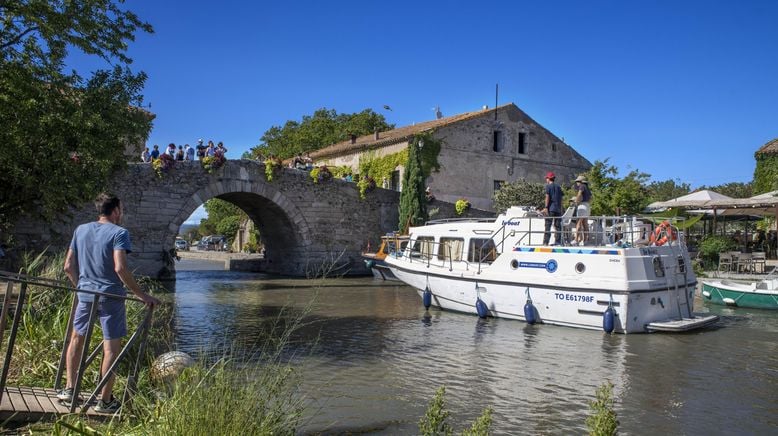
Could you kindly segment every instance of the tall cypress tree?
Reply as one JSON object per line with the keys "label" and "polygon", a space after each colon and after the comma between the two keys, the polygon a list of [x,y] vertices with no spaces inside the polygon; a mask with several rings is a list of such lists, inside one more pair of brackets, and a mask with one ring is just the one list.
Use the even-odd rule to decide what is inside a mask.
{"label": "tall cypress tree", "polygon": [[424,182],[425,178],[423,173],[420,144],[423,144],[423,138],[417,134],[409,144],[407,166],[404,173],[402,190],[400,199],[399,214],[399,223],[398,227],[402,233],[408,233],[408,226],[417,226],[422,224],[428,219],[427,206],[427,202],[425,194]]}

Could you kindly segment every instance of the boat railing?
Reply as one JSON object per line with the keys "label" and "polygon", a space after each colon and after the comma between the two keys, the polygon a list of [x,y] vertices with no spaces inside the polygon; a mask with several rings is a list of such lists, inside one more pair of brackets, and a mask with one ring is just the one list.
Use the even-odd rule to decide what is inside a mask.
{"label": "boat railing", "polygon": [[494,218],[446,218],[442,219],[430,220],[425,223],[425,225],[430,225],[452,223],[490,223],[494,222]]}
{"label": "boat railing", "polygon": [[[590,216],[585,218],[588,224],[588,230],[582,232],[582,237],[578,238],[586,246],[603,246],[624,248],[642,246],[647,246],[652,243],[651,238],[657,226],[636,216]],[[577,217],[538,217],[529,221],[527,228],[523,230],[514,246],[542,246],[546,233],[550,233],[549,244],[563,246],[575,246]],[[672,225],[673,237],[668,238],[667,243],[673,245],[685,245],[684,235],[676,226]],[[554,219],[561,219],[561,230],[557,231],[552,224]],[[559,240],[554,239],[558,233]],[[504,225],[496,234],[503,230]],[[550,229],[546,230],[547,224]]]}
{"label": "boat railing", "polygon": [[[0,381],[0,400],[6,391],[6,384],[14,351],[14,346],[23,315],[23,306],[31,304],[28,297],[34,294],[63,290],[69,292],[72,299],[70,314],[64,336],[61,355],[54,382],[54,389],[58,391],[62,388],[62,380],[65,373],[66,352],[70,342],[78,299],[75,293],[90,294],[101,297],[124,300],[131,303],[144,304],[141,300],[133,297],[114,295],[77,289],[63,285],[60,281],[39,277],[33,277],[23,274],[0,271],[0,281],[7,282],[7,286],[0,310],[0,342],[2,344],[9,316],[11,317],[11,327],[5,353]],[[137,384],[139,372],[144,355],[147,334],[151,325],[153,310],[152,306],[145,306],[141,313],[142,319],[135,330],[106,373],[102,374],[86,401],[81,403],[82,414],[95,400],[98,393],[108,383],[110,375],[117,373],[120,363],[130,358],[134,348],[134,363],[130,364],[129,373],[121,403],[127,405]],[[73,388],[73,398],[79,398],[83,379],[88,366],[95,362],[98,355],[103,348],[102,342],[90,350],[91,338],[98,313],[98,304],[91,304],[87,328],[85,334]],[[80,402],[72,401],[69,406],[70,413],[74,413]],[[18,295],[15,304],[12,303],[12,294]],[[14,306],[14,313],[9,315],[9,307]]]}
{"label": "boat railing", "polygon": [[[451,243],[447,241],[442,243],[432,240],[423,239],[414,241],[414,245],[409,245],[404,251],[396,252],[396,257],[405,258],[411,263],[418,262],[424,263],[427,267],[434,266],[446,268],[451,272],[453,269],[453,262],[461,262],[464,260],[460,258],[454,259]],[[467,269],[469,270],[469,262],[463,261]],[[456,256],[461,257],[461,249]]]}

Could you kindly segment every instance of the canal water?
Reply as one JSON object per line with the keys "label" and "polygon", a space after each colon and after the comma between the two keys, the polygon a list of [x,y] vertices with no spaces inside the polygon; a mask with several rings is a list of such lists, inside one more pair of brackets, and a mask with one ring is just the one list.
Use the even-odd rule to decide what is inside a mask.
{"label": "canal water", "polygon": [[247,350],[260,348],[269,327],[280,312],[304,318],[305,324],[292,338],[296,364],[303,368],[303,388],[311,411],[299,432],[310,434],[326,433],[417,434],[418,422],[438,387],[445,386],[449,420],[458,433],[472,422],[487,405],[493,407],[493,434],[582,434],[596,388],[608,380],[613,383],[621,434],[778,434],[778,312],[707,306],[696,300],[696,310],[714,312],[723,318],[715,328],[684,334],[607,335],[601,332],[492,319],[435,310],[425,311],[416,292],[407,286],[365,278],[332,279],[317,281],[213,270],[208,262],[184,260],[179,263],[174,297],[176,308],[176,338],[179,349],[197,354],[205,348],[238,343]]}

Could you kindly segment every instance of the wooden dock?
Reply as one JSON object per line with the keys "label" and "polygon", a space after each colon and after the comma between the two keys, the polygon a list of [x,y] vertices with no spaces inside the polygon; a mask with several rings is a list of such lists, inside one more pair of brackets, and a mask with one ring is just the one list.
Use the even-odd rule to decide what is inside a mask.
{"label": "wooden dock", "polygon": [[[64,405],[57,399],[55,390],[50,388],[28,387],[16,387],[8,386],[5,390],[0,407],[0,422],[36,422],[42,419],[52,420],[61,415],[70,414],[69,407]],[[105,418],[112,415],[96,413],[91,407],[86,412],[86,416]],[[74,413],[79,413],[81,406],[79,406]]]}

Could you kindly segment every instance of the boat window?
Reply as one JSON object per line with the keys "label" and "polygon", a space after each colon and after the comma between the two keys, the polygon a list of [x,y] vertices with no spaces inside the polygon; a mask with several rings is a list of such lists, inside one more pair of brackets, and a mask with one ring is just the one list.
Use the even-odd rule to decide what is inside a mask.
{"label": "boat window", "polygon": [[433,252],[434,237],[430,236],[422,236],[416,238],[412,251],[414,256],[418,256],[424,258],[430,258]]}
{"label": "boat window", "polygon": [[387,239],[386,250],[389,252],[386,254],[401,252],[403,252],[408,244],[408,240],[406,236],[405,238],[395,238]]}
{"label": "boat window", "polygon": [[464,245],[464,239],[462,238],[441,237],[438,252],[438,260],[446,260],[450,259],[454,261],[461,261]]}
{"label": "boat window", "polygon": [[494,242],[491,238],[474,238],[470,239],[468,251],[468,262],[483,262],[492,263],[496,258],[496,248]]}

